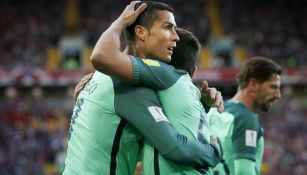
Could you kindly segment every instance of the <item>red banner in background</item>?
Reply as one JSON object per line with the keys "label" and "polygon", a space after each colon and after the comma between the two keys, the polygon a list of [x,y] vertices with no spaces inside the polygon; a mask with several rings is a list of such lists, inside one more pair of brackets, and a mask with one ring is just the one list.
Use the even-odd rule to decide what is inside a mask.
{"label": "red banner in background", "polygon": [[[223,68],[221,69],[215,69],[197,70],[193,78],[194,82],[201,82],[204,80],[211,82],[224,84],[222,83],[236,83],[236,76],[239,71],[238,69],[230,68]],[[307,69],[288,69],[283,71],[282,78],[282,84],[290,84],[307,85]]]}
{"label": "red banner in background", "polygon": [[222,83],[225,82],[235,83],[235,78],[238,71],[237,69],[232,69],[227,68],[223,69],[205,69],[207,70],[202,69],[198,69],[195,74],[193,78],[194,81],[199,82],[206,80],[210,82]]}
{"label": "red banner in background", "polygon": [[[37,85],[46,86],[63,86],[74,85],[80,80],[83,75],[90,73],[90,70],[73,70],[75,71],[67,70],[47,70],[38,68],[30,69],[25,70],[25,69],[16,68],[16,69],[7,70],[5,69],[0,69],[0,86],[12,86],[10,85],[27,86]],[[222,68],[220,69],[198,69],[194,75],[193,80],[198,83],[204,80],[214,83],[222,84],[225,83],[236,84],[236,74],[238,73],[238,69],[230,68]],[[307,85],[307,69],[288,69],[284,71],[282,77],[282,84],[288,84]]]}

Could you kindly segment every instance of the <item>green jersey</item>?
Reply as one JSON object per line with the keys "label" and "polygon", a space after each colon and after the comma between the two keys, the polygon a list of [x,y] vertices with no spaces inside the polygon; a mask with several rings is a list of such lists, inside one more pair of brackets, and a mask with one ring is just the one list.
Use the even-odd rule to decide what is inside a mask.
{"label": "green jersey", "polygon": [[[74,108],[68,135],[68,142],[67,157],[65,161],[66,166],[63,174],[98,174],[133,174],[137,159],[139,147],[138,143],[141,138],[140,136],[133,127],[123,119],[120,118],[115,112],[115,94],[114,83],[110,77],[96,71],[92,79],[79,94],[75,108]],[[121,161],[126,161],[129,163],[121,163]],[[130,150],[128,155],[125,150]],[[125,169],[128,171],[120,171]]]}
{"label": "green jersey", "polygon": [[[186,135],[188,138],[201,141],[206,144],[209,144],[210,140],[210,131],[207,116],[206,118],[206,113],[200,101],[201,95],[197,87],[192,82],[191,78],[187,72],[182,70],[176,70],[171,66],[161,62],[147,59],[142,60],[131,57],[133,64],[134,83],[138,85],[144,85],[159,90],[158,94],[164,110],[168,117],[168,120],[172,123],[179,133]],[[165,159],[159,155],[158,151],[150,144],[145,144],[143,155],[143,170],[146,175],[155,174],[202,174],[198,171],[193,166],[180,165]],[[218,160],[216,152],[212,152],[212,154],[207,158],[213,162]],[[213,165],[207,165],[208,167]]]}
{"label": "green jersey", "polygon": [[210,119],[211,131],[214,135],[218,137],[221,145],[221,149],[223,154],[221,163],[218,164],[213,170],[215,175],[219,175],[234,174],[234,159],[248,159],[256,162],[256,168],[255,170],[256,174],[260,174],[260,169],[264,147],[263,130],[259,122],[257,114],[251,111],[243,104],[235,100],[232,99],[225,102],[225,108],[223,113],[221,114],[216,111],[216,109],[211,109],[208,114]]}
{"label": "green jersey", "polygon": [[207,163],[207,148],[202,143],[189,139],[175,131],[174,127],[169,123],[163,112],[156,92],[150,89],[143,87],[132,87],[124,82],[96,71],[90,81],[80,93],[73,111],[68,137],[67,158],[66,156],[64,174],[75,175],[73,174],[87,175],[91,174],[100,175],[104,175],[108,174],[113,175],[118,174],[120,175],[133,174],[139,157],[140,147],[143,141],[141,135],[143,136],[160,151],[162,155],[172,160],[184,163],[201,166]]}

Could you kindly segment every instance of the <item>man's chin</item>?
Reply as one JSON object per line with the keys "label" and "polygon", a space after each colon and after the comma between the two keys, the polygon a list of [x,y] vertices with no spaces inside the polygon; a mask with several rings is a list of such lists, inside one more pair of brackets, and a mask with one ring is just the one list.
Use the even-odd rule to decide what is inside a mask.
{"label": "man's chin", "polygon": [[165,60],[164,62],[168,63],[171,62],[172,56],[172,54],[169,55],[169,54],[165,57],[164,61]]}
{"label": "man's chin", "polygon": [[171,58],[167,58],[169,59],[165,60],[166,63],[170,63],[171,62]]}
{"label": "man's chin", "polygon": [[166,63],[170,63],[171,61],[171,56],[167,57],[163,59],[160,60]]}
{"label": "man's chin", "polygon": [[155,59],[166,63],[170,63],[171,61],[171,56],[167,56],[165,57],[161,58],[163,57],[155,57]]}
{"label": "man's chin", "polygon": [[272,103],[268,103],[266,104],[261,107],[261,111],[265,112],[269,112],[272,106]]}

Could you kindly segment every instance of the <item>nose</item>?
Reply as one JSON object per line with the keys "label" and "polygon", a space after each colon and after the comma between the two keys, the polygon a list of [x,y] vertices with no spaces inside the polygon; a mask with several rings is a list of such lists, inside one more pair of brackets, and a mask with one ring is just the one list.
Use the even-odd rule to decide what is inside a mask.
{"label": "nose", "polygon": [[281,98],[281,93],[279,87],[275,92],[274,97],[275,95],[276,100],[277,99]]}
{"label": "nose", "polygon": [[180,39],[176,31],[174,30],[173,29],[172,36],[173,36],[172,39],[173,41],[178,42]]}

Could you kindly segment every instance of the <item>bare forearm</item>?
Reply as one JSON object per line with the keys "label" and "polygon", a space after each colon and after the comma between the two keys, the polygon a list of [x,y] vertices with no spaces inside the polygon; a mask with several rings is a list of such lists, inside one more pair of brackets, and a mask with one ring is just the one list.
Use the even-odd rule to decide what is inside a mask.
{"label": "bare forearm", "polygon": [[99,71],[103,72],[107,72],[107,67],[104,66],[104,64],[107,64],[109,60],[110,59],[114,58],[119,51],[120,53],[120,38],[123,28],[119,23],[115,21],[100,37],[95,46],[91,55],[91,60],[92,62],[94,67]]}
{"label": "bare forearm", "polygon": [[112,24],[100,37],[95,46],[91,56],[91,61],[95,69],[103,73],[114,76],[123,80],[132,81],[132,64],[130,60],[129,56],[120,51],[120,37],[123,30],[134,22],[139,14],[147,7],[145,3],[140,6],[135,10],[134,9],[135,4],[139,1],[132,1],[126,8],[117,20],[115,20]]}
{"label": "bare forearm", "polygon": [[91,56],[91,61],[95,69],[103,73],[120,78],[120,79],[129,81],[132,80],[132,64],[128,55],[127,55],[120,50],[120,39],[123,28],[124,30],[124,25],[119,21],[115,21],[100,37],[96,44]]}

